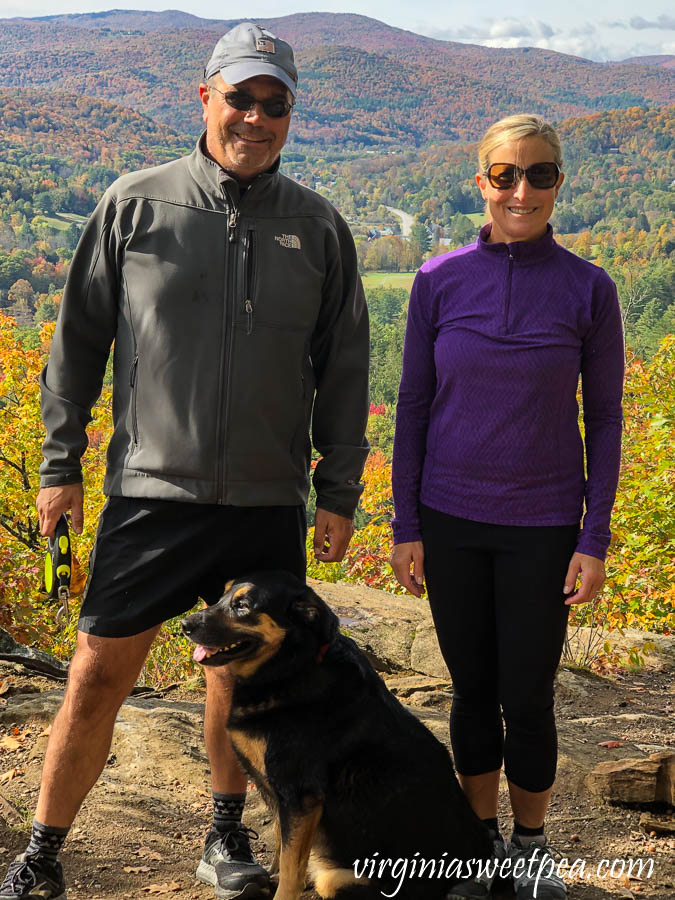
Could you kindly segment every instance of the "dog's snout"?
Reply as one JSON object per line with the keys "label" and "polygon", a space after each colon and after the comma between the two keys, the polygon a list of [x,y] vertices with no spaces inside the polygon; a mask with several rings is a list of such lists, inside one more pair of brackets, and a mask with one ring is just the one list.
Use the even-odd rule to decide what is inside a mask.
{"label": "dog's snout", "polygon": [[185,636],[189,636],[193,632],[194,628],[194,623],[190,621],[190,618],[185,618],[181,620],[181,627],[182,631]]}

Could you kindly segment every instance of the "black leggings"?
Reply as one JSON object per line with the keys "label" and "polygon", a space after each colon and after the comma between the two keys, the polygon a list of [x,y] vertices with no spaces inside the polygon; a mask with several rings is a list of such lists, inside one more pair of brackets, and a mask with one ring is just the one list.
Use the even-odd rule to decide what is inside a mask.
{"label": "black leggings", "polygon": [[545,791],[554,783],[557,759],[557,738],[553,709],[553,681],[562,651],[569,609],[564,603],[563,583],[578,535],[578,526],[515,526],[493,525],[454,517],[421,505],[421,523],[425,555],[424,569],[430,604],[440,646],[453,681],[453,701],[449,725],[456,771],[471,777],[499,769],[504,761],[507,778],[518,787],[533,792]]}

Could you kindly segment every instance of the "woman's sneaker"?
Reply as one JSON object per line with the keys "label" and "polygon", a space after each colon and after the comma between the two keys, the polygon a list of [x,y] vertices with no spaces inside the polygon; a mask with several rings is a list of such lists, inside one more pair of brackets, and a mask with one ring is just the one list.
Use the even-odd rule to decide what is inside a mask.
{"label": "woman's sneaker", "polygon": [[24,853],[17,856],[10,865],[4,880],[0,888],[0,900],[16,900],[21,897],[25,900],[66,900],[66,890],[62,867],[59,861],[52,863],[38,856],[28,856]]}
{"label": "woman's sneaker", "polygon": [[508,854],[508,850],[503,837],[495,832],[493,837],[494,857],[486,861],[484,870],[475,878],[457,883],[446,896],[446,900],[486,900],[491,897],[491,889],[494,882],[500,880],[500,869]]}
{"label": "woman's sneaker", "polygon": [[531,841],[525,846],[512,839],[508,849],[514,888],[517,900],[566,900],[568,895],[567,888],[562,878],[557,874],[556,863],[556,851],[546,842]]}

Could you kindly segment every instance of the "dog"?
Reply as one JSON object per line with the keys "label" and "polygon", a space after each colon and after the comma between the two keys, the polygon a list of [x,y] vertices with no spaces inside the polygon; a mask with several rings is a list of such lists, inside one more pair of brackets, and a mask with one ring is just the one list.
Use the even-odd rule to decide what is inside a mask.
{"label": "dog", "polygon": [[442,900],[457,880],[457,861],[489,860],[494,852],[487,828],[472,811],[457,781],[448,751],[389,691],[353,641],[339,632],[339,618],[313,590],[288,572],[261,572],[229,582],[219,602],[182,620],[183,633],[197,645],[193,658],[207,666],[228,665],[235,682],[227,727],[238,758],[275,815],[276,858],[271,871],[280,874],[275,900],[297,900],[304,889],[308,868],[318,895],[329,900],[381,900],[383,893],[408,900]]}

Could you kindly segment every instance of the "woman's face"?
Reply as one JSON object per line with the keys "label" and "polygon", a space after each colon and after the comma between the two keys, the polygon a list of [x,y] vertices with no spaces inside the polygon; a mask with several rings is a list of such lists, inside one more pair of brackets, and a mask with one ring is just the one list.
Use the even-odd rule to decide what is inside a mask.
{"label": "woman's face", "polygon": [[[554,202],[564,178],[561,172],[555,186],[548,189],[534,189],[524,176],[513,188],[502,190],[493,187],[485,175],[477,173],[476,181],[487,204],[492,226],[489,242],[535,241],[545,234],[547,223],[552,213]],[[534,135],[517,141],[504,142],[490,153],[488,163],[513,163],[524,170],[535,163],[555,161],[553,149],[543,137]]]}

